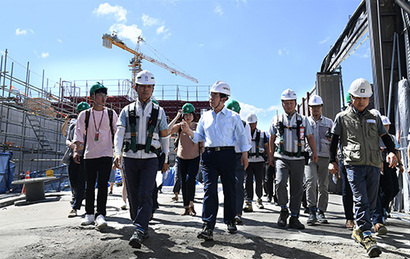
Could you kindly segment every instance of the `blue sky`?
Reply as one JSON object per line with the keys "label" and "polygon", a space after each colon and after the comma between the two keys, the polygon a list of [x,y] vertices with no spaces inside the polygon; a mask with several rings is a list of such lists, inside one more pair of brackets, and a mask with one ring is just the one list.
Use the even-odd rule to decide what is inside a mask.
{"label": "blue sky", "polygon": [[[135,47],[137,37],[141,35],[156,52],[142,43],[142,52],[181,70],[198,79],[200,85],[211,85],[218,80],[226,81],[231,87],[232,97],[242,104],[242,117],[253,111],[258,115],[260,129],[267,130],[276,110],[282,111],[280,104],[280,93],[288,87],[296,91],[299,99],[312,89],[323,59],[344,28],[350,16],[360,4],[361,0],[224,0],[214,1],[162,0],[112,1],[14,0],[2,5],[1,15],[2,19],[0,49],[2,55],[7,48],[10,57],[24,67],[30,61],[30,68],[34,73],[31,78],[33,83],[40,79],[43,69],[51,87],[61,79],[69,81],[77,80],[130,79],[132,75],[127,66],[132,54],[114,46],[111,50],[102,46],[102,35],[116,29],[119,37],[131,48]],[[363,77],[372,82],[370,51],[368,39],[341,65],[345,90],[355,78]],[[196,85],[182,77],[177,77],[160,67],[145,61],[142,67],[154,73],[158,84]],[[163,54],[171,63],[161,57],[157,53]]]}

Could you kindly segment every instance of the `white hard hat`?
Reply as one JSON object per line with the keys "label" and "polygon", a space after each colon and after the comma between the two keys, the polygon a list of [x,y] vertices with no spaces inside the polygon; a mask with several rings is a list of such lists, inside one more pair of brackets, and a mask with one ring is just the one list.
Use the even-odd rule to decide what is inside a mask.
{"label": "white hard hat", "polygon": [[281,96],[281,100],[296,100],[297,98],[296,94],[293,90],[289,89],[286,89],[286,90],[282,92]]}
{"label": "white hard hat", "polygon": [[381,117],[383,125],[391,125],[391,123],[388,117],[383,115]]}
{"label": "white hard hat", "polygon": [[258,119],[257,118],[256,114],[251,113],[251,114],[248,115],[246,121],[249,123],[256,123]]}
{"label": "white hard hat", "polygon": [[373,93],[372,90],[370,83],[366,80],[362,78],[361,78],[354,80],[350,86],[349,90],[348,92],[355,97],[371,97]]}
{"label": "white hard hat", "polygon": [[141,70],[137,75],[136,83],[138,84],[145,85],[155,85],[155,80],[154,76],[150,71],[146,70]]}
{"label": "white hard hat", "polygon": [[310,106],[314,106],[323,105],[323,101],[321,97],[317,95],[313,95],[309,98],[309,102],[308,105]]}
{"label": "white hard hat", "polygon": [[373,108],[373,109],[370,110],[370,112],[376,113],[380,118],[382,116],[379,110]]}
{"label": "white hard hat", "polygon": [[230,88],[228,84],[226,82],[222,81],[216,81],[212,87],[211,88],[210,92],[226,94],[226,95],[230,96]]}

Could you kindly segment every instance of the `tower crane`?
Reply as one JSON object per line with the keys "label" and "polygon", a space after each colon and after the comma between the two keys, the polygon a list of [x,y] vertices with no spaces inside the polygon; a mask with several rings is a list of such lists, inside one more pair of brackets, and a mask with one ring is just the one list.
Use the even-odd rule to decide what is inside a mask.
{"label": "tower crane", "polygon": [[125,45],[123,41],[118,38],[115,32],[110,35],[105,33],[102,38],[103,40],[103,46],[107,48],[111,49],[113,44],[120,48],[125,50],[133,54],[134,54],[134,58],[131,60],[130,65],[132,72],[132,80],[134,84],[137,73],[141,71],[141,67],[142,59],[144,59],[157,65],[169,71],[173,74],[181,76],[194,82],[198,84],[198,80],[195,78],[182,72],[170,67],[166,64],[146,55],[139,51],[139,42],[144,41],[139,35],[138,42],[136,50],[134,50]]}

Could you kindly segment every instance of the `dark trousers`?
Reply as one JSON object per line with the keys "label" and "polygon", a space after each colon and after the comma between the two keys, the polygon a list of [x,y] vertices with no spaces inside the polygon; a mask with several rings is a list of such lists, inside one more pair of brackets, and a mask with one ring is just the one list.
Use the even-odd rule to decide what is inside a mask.
{"label": "dark trousers", "polygon": [[274,186],[275,172],[275,168],[269,165],[266,165],[265,168],[265,173],[263,187],[265,192],[268,197],[274,197],[274,200],[277,201],[276,195],[274,195]]}
{"label": "dark trousers", "polygon": [[396,168],[390,168],[386,162],[383,163],[384,172],[380,176],[380,183],[377,203],[376,208],[373,215],[373,224],[379,223],[383,223],[383,218],[386,212],[389,208],[390,203],[399,192],[398,179],[396,172]]}
{"label": "dark trousers", "polygon": [[108,188],[108,182],[111,171],[112,163],[112,157],[100,157],[102,158],[88,159],[84,159],[86,174],[87,187],[86,188],[86,214],[94,214],[95,188],[95,184],[98,177],[98,183],[97,206],[97,211],[95,216],[102,214],[104,217],[106,214],[106,208]]}
{"label": "dark trousers", "polygon": [[185,206],[189,206],[190,201],[194,201],[195,191],[196,177],[198,173],[200,157],[199,159],[199,155],[197,158],[191,159],[184,159],[177,157],[178,163],[178,168],[179,174],[182,184],[183,205]]}
{"label": "dark trousers", "polygon": [[262,184],[264,172],[264,162],[250,162],[248,168],[246,169],[245,182],[245,199],[249,201],[253,200],[254,189],[253,188],[253,181],[255,178],[255,191],[258,199],[262,197]]}
{"label": "dark trousers", "polygon": [[174,166],[175,170],[174,176],[174,180],[173,193],[177,193],[179,194],[181,187],[181,179],[180,175],[179,164],[178,159],[175,159],[176,162]]}
{"label": "dark trousers", "polygon": [[342,198],[345,216],[346,220],[352,220],[354,219],[353,206],[354,206],[353,199],[353,195],[352,190],[348,181],[347,176],[346,168],[344,166],[342,162],[339,162],[340,173],[342,184]]}
{"label": "dark trousers", "polygon": [[245,194],[244,185],[244,179],[246,171],[245,170],[243,165],[241,165],[241,161],[242,153],[236,153],[236,159],[235,178],[235,182],[236,202],[236,215],[242,215],[242,209],[244,201],[244,192]]}
{"label": "dark trousers", "polygon": [[220,176],[223,188],[224,200],[224,224],[234,220],[236,208],[235,177],[235,165],[236,167],[235,153],[234,149],[228,149],[219,151],[207,150],[202,154],[203,164],[203,169],[204,189],[205,195],[204,193],[202,220],[207,224],[209,228],[214,229],[215,226],[217,213],[219,205],[218,198],[218,176]]}
{"label": "dark trousers", "polygon": [[131,219],[136,226],[142,228],[147,232],[149,220],[151,216],[153,207],[153,194],[156,182],[155,183],[158,166],[158,158],[142,159],[137,159],[124,157],[124,175],[130,208],[130,213]]}
{"label": "dark trousers", "polygon": [[82,158],[80,164],[75,163],[72,156],[71,158],[70,156],[70,160],[67,167],[70,185],[72,192],[74,196],[74,202],[72,206],[72,210],[73,209],[79,210],[81,208],[82,202],[84,198],[85,188],[85,180],[84,165],[84,161]]}

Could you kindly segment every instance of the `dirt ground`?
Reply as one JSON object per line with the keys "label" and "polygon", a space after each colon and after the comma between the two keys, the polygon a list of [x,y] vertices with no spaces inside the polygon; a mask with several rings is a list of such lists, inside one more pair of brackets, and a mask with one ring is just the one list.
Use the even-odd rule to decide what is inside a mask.
{"label": "dirt ground", "polygon": [[[200,216],[179,216],[183,210],[182,202],[172,202],[170,189],[159,195],[160,208],[150,223],[149,236],[141,249],[134,249],[128,245],[128,241],[134,230],[129,217],[129,211],[119,209],[122,204],[120,188],[116,187],[113,195],[109,196],[107,214],[108,228],[98,232],[93,226],[80,227],[81,216],[74,218],[68,218],[70,193],[62,193],[58,196],[47,196],[50,201],[22,206],[8,206],[0,209],[0,258],[236,258],[368,258],[364,249],[350,238],[351,232],[343,227],[344,222],[340,196],[331,194],[327,216],[330,224],[313,226],[309,226],[303,231],[277,228],[276,224],[279,208],[271,203],[265,203],[265,209],[257,209],[252,213],[244,213],[244,225],[238,226],[238,234],[229,234],[222,222],[223,203],[219,210],[217,223],[214,234],[214,241],[206,242],[196,238],[202,222]],[[410,258],[410,223],[396,218],[403,214],[398,214],[388,221],[389,234],[384,237],[376,237],[383,252],[380,258]],[[195,205],[197,212],[201,211],[201,194],[198,193]],[[301,212],[301,223],[306,223],[307,215]],[[84,213],[83,207],[79,214]]]}

